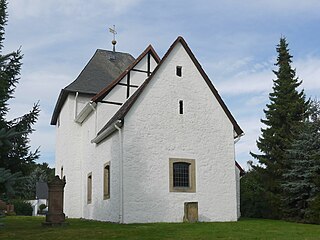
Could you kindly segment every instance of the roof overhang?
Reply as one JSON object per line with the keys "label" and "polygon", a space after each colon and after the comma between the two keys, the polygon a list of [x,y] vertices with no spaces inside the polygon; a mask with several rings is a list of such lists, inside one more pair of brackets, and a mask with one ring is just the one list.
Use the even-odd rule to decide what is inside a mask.
{"label": "roof overhang", "polygon": [[240,176],[243,176],[245,173],[244,169],[243,169],[237,161],[235,161],[235,164],[237,168],[238,168],[240,172]]}
{"label": "roof overhang", "polygon": [[116,126],[120,128],[123,126],[123,122],[122,120],[118,120],[111,124],[110,125],[110,126],[106,128],[102,131],[99,132],[95,138],[91,140],[91,143],[95,143],[98,144],[113,133],[113,132],[117,130]]}
{"label": "roof overhang", "polygon": [[[78,91],[72,91],[64,89],[62,89],[60,93],[56,104],[54,110],[51,120],[50,124],[52,125],[56,125],[57,121],[58,118],[61,110],[69,94],[74,94]],[[82,95],[90,96],[90,97],[95,95],[96,93],[81,92],[77,92]]]}
{"label": "roof overhang", "polygon": [[80,124],[84,121],[91,112],[94,111],[97,104],[94,102],[90,101],[90,103],[89,101],[77,116],[76,115],[75,122],[76,122]]}

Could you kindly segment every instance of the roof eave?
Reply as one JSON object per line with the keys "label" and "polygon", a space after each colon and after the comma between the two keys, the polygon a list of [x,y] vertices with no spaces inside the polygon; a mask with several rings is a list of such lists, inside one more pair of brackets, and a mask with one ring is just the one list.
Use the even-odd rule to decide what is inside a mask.
{"label": "roof eave", "polygon": [[114,132],[117,130],[116,126],[120,128],[123,126],[123,121],[119,120],[117,120],[112,124],[110,124],[110,126],[106,128],[102,131],[99,132],[95,138],[91,140],[91,143],[95,143],[98,144],[108,137],[109,136]]}
{"label": "roof eave", "polygon": [[94,102],[90,101],[90,103],[89,101],[77,116],[76,115],[75,122],[76,122],[80,124],[89,116],[92,111],[94,111],[97,104]]}
{"label": "roof eave", "polygon": [[59,114],[62,107],[68,95],[68,91],[67,91],[64,89],[63,88],[60,92],[57,102],[55,106],[53,114],[51,120],[50,124],[52,125],[56,125]]}
{"label": "roof eave", "polygon": [[237,161],[235,161],[235,164],[237,168],[238,168],[240,172],[240,176],[243,176],[245,173],[244,169],[243,169]]}

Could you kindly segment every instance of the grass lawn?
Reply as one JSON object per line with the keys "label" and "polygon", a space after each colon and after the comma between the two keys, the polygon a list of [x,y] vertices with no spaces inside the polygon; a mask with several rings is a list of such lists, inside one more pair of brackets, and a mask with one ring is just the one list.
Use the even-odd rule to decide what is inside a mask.
{"label": "grass lawn", "polygon": [[275,239],[300,239],[320,239],[320,225],[312,225],[291,223],[282,221],[254,219],[243,219],[237,222],[221,223],[197,223],[193,224],[185,223],[167,223],[145,224],[130,224],[124,225],[75,219],[68,219],[69,226],[59,227],[42,227],[41,224],[45,219],[42,217],[22,217],[6,217],[4,221],[5,226],[0,228],[0,239],[10,240],[11,239],[17,240],[21,239],[26,240],[75,240],[86,239],[90,240],[101,239],[137,239],[141,240],[146,239],[198,239]]}

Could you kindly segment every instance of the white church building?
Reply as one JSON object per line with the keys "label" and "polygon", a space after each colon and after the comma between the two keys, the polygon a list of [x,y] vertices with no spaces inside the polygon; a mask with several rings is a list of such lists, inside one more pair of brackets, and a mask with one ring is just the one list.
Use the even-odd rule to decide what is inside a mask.
{"label": "white church building", "polygon": [[167,222],[197,221],[235,221],[240,217],[239,198],[239,180],[242,169],[235,161],[235,144],[244,133],[241,129],[183,38],[178,36],[161,60],[150,44],[137,59],[126,53],[103,50],[98,49],[77,78],[61,91],[50,123],[56,127],[56,175],[67,177],[64,195],[64,212],[68,217],[91,219],[123,223]]}

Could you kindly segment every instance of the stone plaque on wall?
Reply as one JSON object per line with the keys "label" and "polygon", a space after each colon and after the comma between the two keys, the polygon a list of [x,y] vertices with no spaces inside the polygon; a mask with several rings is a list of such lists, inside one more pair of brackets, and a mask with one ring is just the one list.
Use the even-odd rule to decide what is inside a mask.
{"label": "stone plaque on wall", "polygon": [[185,202],[184,205],[184,221],[187,222],[197,222],[198,220],[198,202]]}

